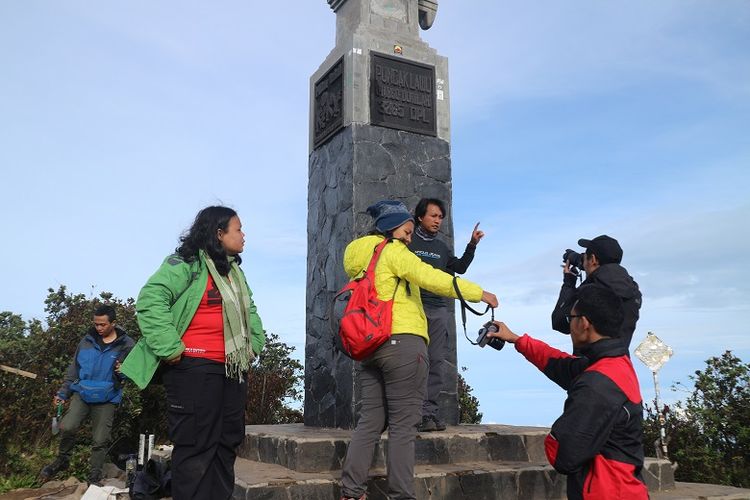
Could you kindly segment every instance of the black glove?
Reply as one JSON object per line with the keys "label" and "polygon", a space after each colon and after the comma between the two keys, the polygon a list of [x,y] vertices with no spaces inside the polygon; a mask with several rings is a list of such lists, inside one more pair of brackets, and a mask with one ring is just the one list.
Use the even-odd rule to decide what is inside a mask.
{"label": "black glove", "polygon": [[578,270],[572,267],[570,272],[564,273],[564,281],[563,285],[568,287],[575,288],[577,279],[578,278],[578,274],[572,272],[574,269],[577,271]]}

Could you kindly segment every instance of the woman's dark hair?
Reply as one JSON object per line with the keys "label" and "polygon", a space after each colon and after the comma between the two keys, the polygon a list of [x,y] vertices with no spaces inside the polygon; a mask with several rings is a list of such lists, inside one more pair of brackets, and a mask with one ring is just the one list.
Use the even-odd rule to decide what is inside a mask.
{"label": "woman's dark hair", "polygon": [[[199,250],[203,249],[212,259],[219,273],[224,276],[228,275],[230,267],[226,252],[220,242],[217,233],[220,229],[226,231],[231,218],[237,216],[236,210],[222,206],[210,206],[201,210],[197,215],[191,227],[180,239],[180,244],[175,251],[186,262],[193,262],[198,258]],[[240,255],[236,255],[237,264],[241,263]]]}
{"label": "woman's dark hair", "polygon": [[443,201],[435,198],[422,198],[415,207],[414,212],[414,216],[417,222],[425,216],[427,209],[430,204],[436,205],[440,210],[444,218],[446,215],[446,211],[445,206]]}

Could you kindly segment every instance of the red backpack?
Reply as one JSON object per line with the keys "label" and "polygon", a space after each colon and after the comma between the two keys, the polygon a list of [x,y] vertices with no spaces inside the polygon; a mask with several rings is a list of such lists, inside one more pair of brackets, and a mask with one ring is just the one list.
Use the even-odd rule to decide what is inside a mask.
{"label": "red backpack", "polygon": [[[379,300],[375,284],[375,268],[384,247],[393,240],[386,239],[375,247],[374,253],[366,270],[361,277],[346,284],[334,297],[330,316],[332,320],[339,316],[338,327],[338,339],[337,344],[340,350],[354,360],[362,360],[370,355],[391,337],[392,329],[392,315],[393,297],[387,301]],[[343,314],[336,315],[335,310],[340,310],[341,304],[345,304]]]}

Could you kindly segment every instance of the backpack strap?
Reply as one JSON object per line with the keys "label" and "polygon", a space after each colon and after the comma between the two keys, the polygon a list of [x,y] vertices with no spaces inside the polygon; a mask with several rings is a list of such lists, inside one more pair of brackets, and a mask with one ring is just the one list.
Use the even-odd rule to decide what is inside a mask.
{"label": "backpack strap", "polygon": [[386,238],[375,247],[373,255],[369,263],[365,273],[369,275],[374,275],[374,270],[382,252],[387,244],[393,241],[391,238]]}
{"label": "backpack strap", "polygon": [[[373,287],[374,283],[375,268],[378,261],[382,252],[387,244],[393,242],[393,238],[387,238],[380,243],[374,248],[374,252],[367,269],[366,268],[365,274],[373,277]],[[395,295],[401,280],[401,277],[396,277],[397,281],[396,287],[394,289],[393,295],[391,300],[395,299]],[[411,294],[410,293],[409,285],[407,281],[407,294]]]}

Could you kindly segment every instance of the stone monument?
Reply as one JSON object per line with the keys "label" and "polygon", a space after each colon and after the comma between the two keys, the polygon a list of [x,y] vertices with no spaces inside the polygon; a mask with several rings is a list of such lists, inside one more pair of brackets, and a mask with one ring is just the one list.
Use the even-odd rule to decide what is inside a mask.
{"label": "stone monument", "polygon": [[[336,46],[310,79],[310,111],[305,376],[304,422],[306,426],[354,428],[356,415],[355,363],[336,350],[329,320],[329,309],[334,295],[348,280],[342,265],[344,248],[353,239],[367,232],[372,226],[365,209],[380,198],[401,200],[412,209],[421,197],[437,197],[452,206],[448,61],[420,39],[420,28],[429,29],[435,18],[438,2],[426,0],[327,0],[336,15]],[[449,345],[447,384],[440,397],[441,415],[451,425],[458,424],[455,324]],[[442,237],[452,246],[453,227],[450,215],[443,224]]]}

